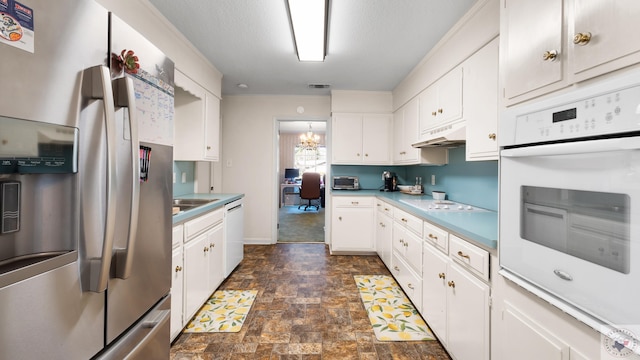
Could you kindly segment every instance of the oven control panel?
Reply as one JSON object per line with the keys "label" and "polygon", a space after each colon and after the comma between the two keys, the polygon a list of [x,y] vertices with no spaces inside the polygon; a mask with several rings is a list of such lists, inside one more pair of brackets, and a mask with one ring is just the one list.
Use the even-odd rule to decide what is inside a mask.
{"label": "oven control panel", "polygon": [[502,116],[500,129],[502,141],[500,146],[525,144],[630,132],[640,130],[640,72],[632,76],[604,81],[535,103],[507,110]]}

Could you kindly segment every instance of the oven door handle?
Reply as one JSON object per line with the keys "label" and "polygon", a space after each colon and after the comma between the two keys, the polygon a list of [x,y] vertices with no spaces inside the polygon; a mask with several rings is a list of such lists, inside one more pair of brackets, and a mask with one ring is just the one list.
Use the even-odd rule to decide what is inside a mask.
{"label": "oven door handle", "polygon": [[628,150],[635,150],[640,149],[640,142],[638,137],[629,137],[625,138],[621,138],[565,143],[552,144],[501,150],[501,156],[510,158],[523,157],[546,156],[555,156],[602,152]]}

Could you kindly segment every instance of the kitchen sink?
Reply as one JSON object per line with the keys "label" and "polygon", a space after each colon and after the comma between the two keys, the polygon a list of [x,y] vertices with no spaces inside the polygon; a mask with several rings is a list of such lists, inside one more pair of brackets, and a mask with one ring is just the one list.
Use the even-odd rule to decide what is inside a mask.
{"label": "kitchen sink", "polygon": [[186,211],[202,206],[220,199],[173,199],[172,205],[175,213],[175,208],[178,208],[180,212]]}
{"label": "kitchen sink", "polygon": [[214,201],[216,201],[219,199],[173,199],[173,205],[176,206],[190,206],[195,207],[207,204]]}

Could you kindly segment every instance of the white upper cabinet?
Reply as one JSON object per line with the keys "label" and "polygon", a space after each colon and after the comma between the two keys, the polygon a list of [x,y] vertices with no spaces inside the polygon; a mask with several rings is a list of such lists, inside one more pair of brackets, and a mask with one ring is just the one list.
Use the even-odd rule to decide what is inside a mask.
{"label": "white upper cabinet", "polygon": [[595,0],[570,0],[560,1],[550,0],[528,1],[502,0],[501,15],[501,55],[505,104],[510,105],[533,98],[588,79],[640,62],[640,42],[631,40],[640,30],[640,24],[637,20],[640,15],[640,2],[632,0],[611,1]]}
{"label": "white upper cabinet", "polygon": [[463,91],[465,120],[467,125],[466,140],[466,161],[483,160],[498,160],[498,154],[497,128],[498,120],[498,50],[499,40],[496,38],[463,63],[464,73],[464,87]]}
{"label": "white upper cabinet", "polygon": [[391,163],[390,147],[391,143],[391,133],[392,115],[388,114],[378,114],[342,113],[333,115],[332,124],[332,156],[334,164],[346,164],[385,165]]}
{"label": "white upper cabinet", "polygon": [[566,56],[562,40],[563,18],[563,1],[553,0],[526,1],[508,0],[503,0],[503,4],[501,16],[502,27],[501,32],[501,49],[504,62],[502,69],[504,76],[504,95],[508,103],[535,90],[555,85],[554,89],[562,86],[563,74],[563,68]]}
{"label": "white upper cabinet", "polygon": [[437,81],[422,92],[419,96],[419,129],[421,138],[438,128],[454,121],[462,118],[462,90],[463,84],[462,71],[462,67],[457,67],[450,71]]}
{"label": "white upper cabinet", "polygon": [[418,162],[420,157],[420,149],[414,148],[410,145],[418,141],[419,128],[418,124],[419,110],[419,103],[416,97],[394,113],[394,122],[393,126],[394,130],[393,159],[394,164],[413,164]]}
{"label": "white upper cabinet", "polygon": [[176,68],[175,73],[175,123],[174,160],[183,161],[219,161],[220,134],[220,101],[217,97],[181,72]]}

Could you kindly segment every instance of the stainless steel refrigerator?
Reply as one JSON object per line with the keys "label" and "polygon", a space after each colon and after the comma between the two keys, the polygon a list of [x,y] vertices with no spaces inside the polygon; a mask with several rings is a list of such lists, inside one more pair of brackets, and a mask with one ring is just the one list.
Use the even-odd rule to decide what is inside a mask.
{"label": "stainless steel refrigerator", "polygon": [[171,226],[173,114],[173,63],[155,47],[126,24],[91,0],[9,0],[0,2],[0,201],[0,359],[169,359],[169,330],[170,302]]}

